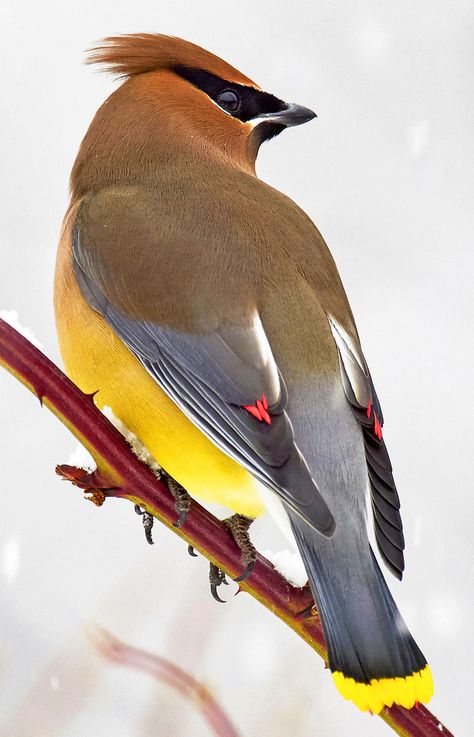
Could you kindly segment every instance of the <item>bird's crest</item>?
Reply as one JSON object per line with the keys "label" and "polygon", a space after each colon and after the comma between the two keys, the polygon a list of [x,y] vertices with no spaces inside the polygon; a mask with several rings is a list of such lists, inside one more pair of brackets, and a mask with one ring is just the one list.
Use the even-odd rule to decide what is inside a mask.
{"label": "bird's crest", "polygon": [[85,63],[104,65],[106,71],[123,78],[163,69],[172,69],[177,66],[195,68],[204,70],[232,82],[258,88],[255,83],[225,61],[197,45],[176,37],[159,34],[129,34],[105,38],[90,49]]}

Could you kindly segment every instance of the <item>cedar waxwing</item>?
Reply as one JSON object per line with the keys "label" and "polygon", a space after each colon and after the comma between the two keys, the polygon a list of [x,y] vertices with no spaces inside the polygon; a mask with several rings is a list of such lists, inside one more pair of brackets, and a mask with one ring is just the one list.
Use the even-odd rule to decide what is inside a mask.
{"label": "cedar waxwing", "polygon": [[285,129],[313,119],[314,112],[262,91],[254,82],[211,53],[178,38],[141,34],[106,39],[89,57],[125,79],[97,111],[82,143],[71,176],[72,196],[61,236],[56,270],[55,305],[60,347],[68,375],[87,393],[99,389],[97,404],[106,405],[134,432],[173,478],[198,499],[218,502],[251,519],[268,509],[296,543],[304,563],[324,629],[330,669],[339,692],[362,709],[378,713],[385,705],[400,704],[408,708],[430,699],[433,687],[427,662],[402,620],[369,544],[365,495],[370,491],[376,542],[386,566],[401,579],[404,543],[396,488],[382,432],[383,417],[348,301],[329,250],[312,221],[291,200],[255,177],[255,161],[260,145]]}

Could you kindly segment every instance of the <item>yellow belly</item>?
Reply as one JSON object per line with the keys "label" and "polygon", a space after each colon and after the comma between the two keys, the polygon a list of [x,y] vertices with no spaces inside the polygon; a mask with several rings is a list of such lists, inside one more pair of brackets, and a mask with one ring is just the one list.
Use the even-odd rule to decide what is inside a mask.
{"label": "yellow belly", "polygon": [[55,305],[57,329],[61,352],[67,374],[85,392],[99,391],[94,398],[99,407],[110,406],[115,414],[142,442],[165,470],[196,498],[221,504],[236,512],[252,517],[258,516],[264,511],[258,492],[259,483],[244,469],[214,446],[174,404],[113,332],[104,319],[85,302],[72,274],[65,233],[58,256],[55,289]]}

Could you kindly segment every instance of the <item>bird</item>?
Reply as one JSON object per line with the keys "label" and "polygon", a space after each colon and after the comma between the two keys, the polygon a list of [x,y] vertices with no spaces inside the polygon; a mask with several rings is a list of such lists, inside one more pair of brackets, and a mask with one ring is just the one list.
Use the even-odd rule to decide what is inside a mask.
{"label": "bird", "polygon": [[94,399],[100,407],[107,405],[142,442],[174,480],[198,500],[218,502],[249,521],[268,510],[299,550],[322,624],[334,683],[344,698],[374,714],[395,703],[409,708],[430,699],[434,688],[430,668],[397,609],[369,540],[369,525],[373,525],[379,555],[390,572],[401,580],[404,567],[404,542],[399,499],[383,434],[383,415],[347,297],[331,253],[313,221],[292,200],[257,177],[255,166],[260,146],[288,129],[316,118],[313,110],[275,97],[219,57],[193,43],[168,35],[145,33],[109,37],[91,47],[87,61],[117,76],[121,82],[97,111],[80,146],[70,178],[71,200],[63,222],[57,256],[54,295],[58,341],[66,372],[85,393],[99,390]]}

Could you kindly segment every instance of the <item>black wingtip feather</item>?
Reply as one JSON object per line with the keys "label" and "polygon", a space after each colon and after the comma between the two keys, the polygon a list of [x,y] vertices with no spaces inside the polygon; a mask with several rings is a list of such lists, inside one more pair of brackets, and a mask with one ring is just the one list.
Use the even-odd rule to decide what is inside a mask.
{"label": "black wingtip feather", "polygon": [[398,549],[403,552],[405,544],[403,533],[401,529],[391,525],[379,512],[374,502],[372,508],[376,524],[383,535]]}
{"label": "black wingtip feather", "polygon": [[375,536],[378,549],[387,567],[395,577],[401,580],[404,568],[404,560],[403,551],[405,546],[401,518],[399,511],[400,503],[398,494],[392,472],[392,467],[388,452],[383,438],[376,435],[374,429],[374,413],[383,425],[383,418],[381,408],[372,381],[369,375],[373,412],[368,415],[366,409],[358,404],[354,393],[346,376],[343,372],[343,377],[346,396],[351,406],[354,415],[362,429],[372,502]]}
{"label": "black wingtip feather", "polygon": [[402,531],[402,525],[401,516],[399,510],[387,502],[381,495],[372,492],[372,504],[375,505],[380,515],[384,517],[387,522],[398,530]]}

